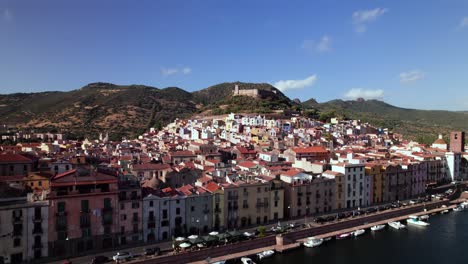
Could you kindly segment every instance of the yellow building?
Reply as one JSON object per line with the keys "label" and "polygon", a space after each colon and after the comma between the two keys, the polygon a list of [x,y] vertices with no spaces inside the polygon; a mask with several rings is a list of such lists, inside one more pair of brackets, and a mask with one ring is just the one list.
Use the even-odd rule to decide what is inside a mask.
{"label": "yellow building", "polygon": [[383,169],[381,165],[377,164],[366,164],[365,169],[366,175],[370,176],[371,180],[370,192],[371,196],[370,199],[371,203],[379,203],[383,202],[383,175],[382,171]]}
{"label": "yellow building", "polygon": [[49,188],[50,179],[52,176],[52,174],[48,172],[32,172],[25,176],[24,179],[24,184],[34,190],[48,190]]}
{"label": "yellow building", "polygon": [[239,228],[255,225],[263,225],[283,219],[284,190],[281,187],[281,183],[277,183],[272,180],[251,180],[247,182],[240,181],[233,184],[227,184],[223,186],[225,194],[225,207],[226,209],[224,214],[225,222],[225,228],[229,229],[241,227]]}

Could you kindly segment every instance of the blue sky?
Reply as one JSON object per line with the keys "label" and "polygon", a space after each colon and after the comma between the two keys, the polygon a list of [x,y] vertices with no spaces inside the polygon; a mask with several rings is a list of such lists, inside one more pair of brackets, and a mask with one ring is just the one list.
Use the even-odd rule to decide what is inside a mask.
{"label": "blue sky", "polygon": [[52,90],[73,90],[92,82],[100,81],[121,84],[143,84],[159,87],[176,86],[192,91],[227,81],[264,82],[274,84],[290,97],[305,100],[314,97],[320,102],[338,98],[351,99],[358,97],[377,98],[399,106],[428,109],[468,110],[468,0],[424,0],[412,1],[393,0],[253,1],[214,0],[194,1],[163,0],[145,1],[81,1],[46,0],[42,1],[0,0],[0,93],[29,92]]}

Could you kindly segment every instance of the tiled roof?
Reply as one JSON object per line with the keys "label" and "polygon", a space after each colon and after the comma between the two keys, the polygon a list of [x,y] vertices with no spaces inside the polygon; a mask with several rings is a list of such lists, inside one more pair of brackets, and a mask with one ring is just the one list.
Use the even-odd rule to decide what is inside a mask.
{"label": "tiled roof", "polygon": [[19,162],[23,163],[32,162],[32,160],[24,156],[17,154],[4,154],[0,155],[0,162],[6,163],[10,162],[12,163]]}
{"label": "tiled roof", "polygon": [[299,154],[308,153],[327,153],[327,150],[324,148],[320,146],[314,146],[310,147],[303,147],[293,148],[292,150],[296,153],[301,153]]}

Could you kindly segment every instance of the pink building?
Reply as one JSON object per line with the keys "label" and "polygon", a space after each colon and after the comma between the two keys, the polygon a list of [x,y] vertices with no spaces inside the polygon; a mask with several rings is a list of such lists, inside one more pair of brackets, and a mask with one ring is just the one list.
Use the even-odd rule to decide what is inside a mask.
{"label": "pink building", "polygon": [[47,198],[50,202],[49,211],[49,255],[52,256],[80,255],[90,251],[98,249],[111,248],[116,245],[116,238],[117,226],[116,219],[118,219],[118,195],[117,178],[116,176],[90,171],[84,168],[78,168],[55,176],[51,179],[50,186],[50,192]]}

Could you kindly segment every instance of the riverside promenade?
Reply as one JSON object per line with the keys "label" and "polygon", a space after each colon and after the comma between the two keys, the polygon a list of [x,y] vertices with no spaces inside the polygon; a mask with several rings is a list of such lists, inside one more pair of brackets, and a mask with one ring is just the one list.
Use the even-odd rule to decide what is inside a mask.
{"label": "riverside promenade", "polygon": [[359,229],[363,226],[372,226],[378,223],[386,223],[390,221],[398,221],[395,219],[405,219],[410,215],[422,213],[423,214],[431,213],[431,210],[436,210],[443,205],[450,206],[450,200],[444,200],[395,209],[374,214],[358,217],[351,219],[341,220],[330,223],[316,225],[312,227],[303,229],[290,231],[277,236],[273,235],[241,242],[218,246],[200,250],[176,254],[170,254],[149,259],[141,260],[135,260],[128,263],[154,263],[158,264],[181,263],[207,263],[205,259],[210,259],[212,262],[237,258],[243,256],[255,254],[268,249],[273,249],[279,251],[297,247],[302,240],[311,236],[330,236],[335,233],[343,233],[347,230]]}

